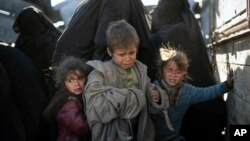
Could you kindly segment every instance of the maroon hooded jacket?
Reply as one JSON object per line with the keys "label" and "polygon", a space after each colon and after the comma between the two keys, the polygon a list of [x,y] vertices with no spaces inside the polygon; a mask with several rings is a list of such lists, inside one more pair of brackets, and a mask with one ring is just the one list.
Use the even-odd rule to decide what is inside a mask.
{"label": "maroon hooded jacket", "polygon": [[86,117],[86,116],[83,112],[80,102],[76,98],[72,96],[73,97],[69,97],[68,99],[59,111],[56,116],[57,121],[58,125],[58,136],[57,141],[68,141],[66,140],[74,141],[78,141],[82,140],[86,141],[90,141],[91,134]]}

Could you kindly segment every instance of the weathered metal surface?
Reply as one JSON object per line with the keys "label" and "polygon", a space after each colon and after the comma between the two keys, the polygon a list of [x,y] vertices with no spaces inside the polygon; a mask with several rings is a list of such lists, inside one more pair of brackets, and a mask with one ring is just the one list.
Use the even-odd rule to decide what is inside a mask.
{"label": "weathered metal surface", "polygon": [[223,44],[219,46],[217,46],[216,51],[217,63],[226,63],[233,64],[241,66],[250,66],[250,62],[245,61],[247,60],[247,59],[250,55],[250,43],[249,36],[245,36],[247,37],[244,37],[233,40],[230,41],[225,44]]}
{"label": "weathered metal surface", "polygon": [[239,33],[237,32],[243,32],[249,28],[249,0],[236,0],[238,1],[232,0],[213,0],[210,3],[210,31],[211,35],[213,32],[213,39],[212,39],[214,44],[218,42],[220,43],[222,41],[226,39],[229,39],[229,36],[236,36],[234,35]]}
{"label": "weathered metal surface", "polygon": [[226,43],[219,46],[216,46],[215,51],[216,49],[216,56],[217,70],[219,78],[216,79],[219,81],[225,81],[227,78],[227,73],[230,67],[231,68],[233,69],[235,73],[234,88],[233,92],[229,93],[229,94],[227,98],[228,120],[228,124],[250,124],[250,68],[250,36],[246,36],[244,37],[229,41]]}
{"label": "weathered metal surface", "polygon": [[[233,124],[250,124],[250,30],[249,26],[250,16],[250,0],[205,0],[203,2],[201,24],[202,29],[207,37],[209,37],[207,46],[212,47],[211,50],[214,52],[210,54],[214,64],[215,64],[214,72],[217,82],[224,82],[227,78],[227,73],[231,67],[235,72],[234,87],[233,91],[224,96],[227,104],[228,121],[228,125]],[[226,135],[226,140],[229,141],[229,135]]]}
{"label": "weathered metal surface", "polygon": [[[236,75],[235,80],[233,93],[229,94],[228,97],[227,101],[228,113],[228,120],[229,124],[249,124],[250,122],[250,86],[249,88],[250,80],[250,67],[248,66],[237,66],[237,65],[233,68],[235,68]],[[250,57],[248,60],[250,61]]]}
{"label": "weathered metal surface", "polygon": [[219,5],[215,5],[216,15],[216,27],[219,27],[231,20],[238,15],[243,11],[246,10],[246,0],[218,0],[217,3]]}

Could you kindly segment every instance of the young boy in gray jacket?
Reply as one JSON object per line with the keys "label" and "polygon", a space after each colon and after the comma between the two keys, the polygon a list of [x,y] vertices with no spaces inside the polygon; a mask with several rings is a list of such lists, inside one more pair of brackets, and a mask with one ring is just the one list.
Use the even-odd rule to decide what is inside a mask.
{"label": "young boy in gray jacket", "polygon": [[160,100],[162,98],[156,88],[152,87],[150,80],[147,75],[147,67],[136,59],[139,43],[139,38],[134,28],[124,20],[111,23],[106,32],[107,42],[108,47],[107,50],[112,59],[109,61],[104,62],[98,61],[89,61],[86,63],[95,69],[89,74],[83,97],[86,103],[86,109],[87,117],[92,133],[92,141],[154,141],[155,132],[153,122],[149,116],[149,112],[156,113],[162,110],[164,107]]}

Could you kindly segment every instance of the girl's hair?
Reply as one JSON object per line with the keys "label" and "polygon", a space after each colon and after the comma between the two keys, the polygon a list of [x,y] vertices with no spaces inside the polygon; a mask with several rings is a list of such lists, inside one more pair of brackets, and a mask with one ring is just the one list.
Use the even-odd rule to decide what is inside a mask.
{"label": "girl's hair", "polygon": [[131,44],[135,44],[137,48],[139,44],[139,38],[136,31],[133,26],[132,26],[124,20],[121,20],[113,22],[110,23],[106,32],[107,45],[111,52],[112,53],[114,49],[119,48],[125,48],[131,45]]}
{"label": "girl's hair", "polygon": [[87,74],[86,71],[86,64],[84,60],[83,62],[80,58],[72,57],[74,56],[70,56],[65,58],[64,59],[56,68],[55,66],[55,78],[56,86],[61,87],[59,86],[64,86],[64,82],[67,76],[72,73],[76,74],[75,72],[76,70],[80,71],[81,75],[80,77],[85,78]]}
{"label": "girl's hair", "polygon": [[[184,52],[180,51],[176,51],[174,50],[172,54],[167,60],[163,61],[162,60],[160,73],[162,74],[163,68],[167,65],[169,61],[174,61],[178,67],[181,71],[187,71],[189,66],[189,62],[187,56]],[[185,78],[189,78],[189,76],[187,75],[185,75]]]}

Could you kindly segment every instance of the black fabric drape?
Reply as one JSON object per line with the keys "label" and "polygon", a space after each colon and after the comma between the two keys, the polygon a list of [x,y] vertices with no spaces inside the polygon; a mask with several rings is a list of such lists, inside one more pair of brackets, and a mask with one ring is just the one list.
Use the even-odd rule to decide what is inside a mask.
{"label": "black fabric drape", "polygon": [[201,32],[200,27],[192,12],[191,12],[189,8],[189,4],[187,0],[160,0],[157,7],[154,11],[152,15],[152,33],[162,41],[158,44],[158,48],[161,44],[161,43],[165,44],[169,43],[173,45],[178,49],[185,52],[188,56],[190,64],[189,71],[188,69],[189,74],[192,79],[190,83],[196,86],[207,86],[215,84],[214,76],[213,75],[212,68],[210,64],[206,48]]}
{"label": "black fabric drape", "polygon": [[0,140],[7,141],[5,140],[36,141],[40,141],[49,140],[48,126],[42,118],[42,112],[45,107],[48,103],[48,95],[46,94],[45,85],[39,76],[37,71],[30,59],[17,49],[4,44],[0,43],[0,85],[1,91],[0,95],[1,97],[0,108],[1,112],[0,121],[1,128],[0,136]]}
{"label": "black fabric drape", "polygon": [[61,36],[58,41],[54,58],[54,63],[57,64],[61,61],[64,56],[74,56],[82,58],[86,60],[90,60],[94,59],[101,60],[105,60],[109,58],[106,50],[107,46],[105,33],[109,23],[113,21],[124,19],[132,25],[136,30],[140,39],[140,42],[138,55],[138,59],[147,65],[150,70],[150,66],[152,59],[152,44],[149,27],[148,21],[144,7],[140,0],[86,0],[78,7],[69,24],[67,28]]}

